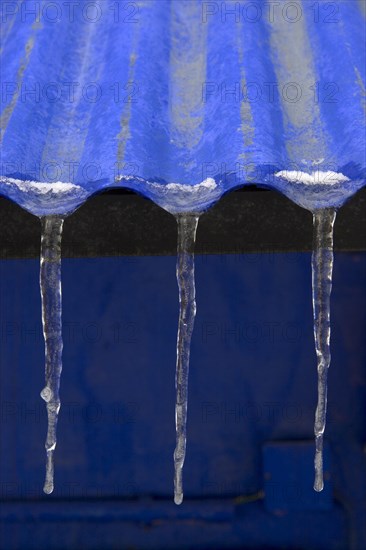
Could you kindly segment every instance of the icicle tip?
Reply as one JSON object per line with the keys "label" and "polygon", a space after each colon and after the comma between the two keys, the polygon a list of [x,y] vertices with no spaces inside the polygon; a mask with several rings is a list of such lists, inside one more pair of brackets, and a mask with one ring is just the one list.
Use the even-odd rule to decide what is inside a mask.
{"label": "icicle tip", "polygon": [[53,493],[54,487],[53,483],[47,483],[47,481],[44,485],[43,490],[44,493],[48,495],[52,493]]}
{"label": "icicle tip", "polygon": [[181,493],[179,494],[175,494],[174,497],[174,503],[177,505],[181,505],[183,501],[183,494]]}

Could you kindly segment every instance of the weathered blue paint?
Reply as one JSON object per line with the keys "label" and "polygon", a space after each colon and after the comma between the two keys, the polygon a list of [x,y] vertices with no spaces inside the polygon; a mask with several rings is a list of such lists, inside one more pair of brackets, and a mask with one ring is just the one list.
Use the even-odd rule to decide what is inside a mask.
{"label": "weathered blue paint", "polygon": [[[216,191],[206,193],[197,203],[189,193],[180,209],[205,209],[229,189],[250,183],[275,187],[307,208],[306,190],[273,175],[281,170],[342,172],[350,181],[325,192],[320,185],[312,193],[311,206],[340,205],[365,182],[365,49],[365,15],[362,1],[307,2],[209,2],[202,0],[155,0],[75,2],[19,0],[1,2],[2,34],[1,67],[2,87],[1,110],[1,132],[2,148],[0,192],[36,214],[70,212],[94,193],[106,187],[122,185],[138,192],[173,210],[177,207],[175,193],[166,184],[175,183],[191,186],[211,178],[217,183]],[[9,178],[50,183],[58,181],[80,185],[65,198],[54,194],[39,196],[31,190],[21,192]]]}
{"label": "weathered blue paint", "polygon": [[[312,457],[294,463],[292,454],[269,462],[274,477],[268,481],[262,458],[264,444],[285,440],[290,447],[306,439],[313,448],[313,426],[316,397],[316,374],[311,315],[309,254],[270,254],[197,257],[196,270],[199,305],[192,345],[187,459],[185,466],[185,502],[179,509],[173,503],[174,387],[175,331],[178,313],[174,258],[64,259],[64,368],[61,390],[61,405],[56,463],[56,489],[50,497],[42,493],[44,470],[43,452],[46,413],[38,391],[43,387],[42,370],[44,347],[39,316],[38,265],[35,260],[11,260],[0,262],[1,331],[2,341],[0,348],[1,386],[1,546],[8,549],[45,548],[47,539],[57,548],[97,548],[173,548],[177,539],[182,547],[220,548],[224,547],[275,548],[347,548],[350,539],[358,550],[365,548],[365,402],[365,254],[337,254],[334,270],[332,353],[326,438],[331,460],[332,509],[321,510],[306,503],[313,486]],[[246,502],[246,497],[265,489],[269,501]],[[301,493],[298,509],[293,511],[288,486]],[[275,499],[279,506],[275,512],[266,510]],[[291,466],[278,477],[285,459]]]}

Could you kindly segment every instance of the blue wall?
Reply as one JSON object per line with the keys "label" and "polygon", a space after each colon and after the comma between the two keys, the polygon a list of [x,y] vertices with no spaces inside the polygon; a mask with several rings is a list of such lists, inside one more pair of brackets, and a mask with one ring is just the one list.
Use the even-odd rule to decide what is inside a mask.
{"label": "blue wall", "polygon": [[[0,261],[1,373],[1,549],[210,548],[365,548],[366,542],[364,519],[366,512],[365,422],[366,384],[365,359],[366,291],[366,253],[336,253],[332,302],[332,362],[329,378],[329,411],[327,431],[330,477],[325,495],[308,499],[313,480],[312,459],[313,418],[316,401],[316,369],[312,330],[310,254],[217,255],[196,257],[198,311],[192,345],[187,459],[184,472],[185,500],[180,508],[173,504],[174,394],[175,351],[178,304],[174,257],[125,257],[101,259],[67,259],[63,261],[64,359],[54,495],[42,495],[46,414],[39,392],[43,386],[43,345],[38,284],[39,266],[36,260]],[[266,464],[263,468],[263,449],[266,442],[287,442],[281,446],[266,447]],[[257,493],[266,488],[266,500]]]}

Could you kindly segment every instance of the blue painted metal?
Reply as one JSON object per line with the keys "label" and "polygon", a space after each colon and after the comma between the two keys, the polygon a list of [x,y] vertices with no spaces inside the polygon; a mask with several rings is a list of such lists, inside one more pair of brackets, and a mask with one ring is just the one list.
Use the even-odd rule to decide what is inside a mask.
{"label": "blue painted metal", "polygon": [[[308,253],[217,256],[198,256],[196,270],[199,307],[192,345],[187,459],[185,466],[185,503],[178,509],[172,501],[174,430],[174,383],[175,331],[178,312],[174,257],[87,259],[65,259],[63,268],[64,336],[64,360],[56,467],[56,490],[50,497],[42,493],[44,469],[43,452],[46,415],[39,392],[43,385],[43,341],[39,313],[38,264],[36,260],[0,261],[1,371],[1,449],[0,458],[2,547],[9,549],[54,548],[123,548],[222,547],[326,549],[355,547],[365,549],[366,475],[364,444],[366,440],[365,409],[366,404],[365,289],[366,254],[336,254],[332,300],[332,364],[329,374],[329,411],[326,435],[331,455],[332,510],[293,510],[285,501],[277,512],[270,512],[258,493],[264,489],[262,450],[270,442],[312,440],[316,392],[316,374],[312,327],[310,262]],[[283,490],[290,483],[313,490],[312,459],[297,467],[296,477],[287,467],[282,473]],[[294,465],[288,454],[283,459]]]}
{"label": "blue painted metal", "polygon": [[[348,196],[365,183],[365,50],[365,13],[363,0],[324,2],[210,2],[202,0],[103,0],[66,3],[62,1],[4,0],[1,4],[2,31],[1,76],[3,81],[1,119],[2,159],[0,192],[36,214],[70,212],[92,194],[105,187],[120,185],[136,190],[171,210],[203,210],[228,190],[249,183],[273,186],[306,207],[330,205],[340,206]],[[317,185],[313,188],[310,203],[306,189],[273,175],[281,170],[296,170],[309,173],[315,170],[340,172],[350,179],[347,183],[333,187]],[[10,178],[49,183],[59,181],[80,186],[66,194],[40,193],[31,188],[22,191]],[[186,191],[180,200],[171,182],[190,187],[208,179],[213,179],[217,187],[193,192]]]}
{"label": "blue painted metal", "polygon": [[[313,472],[314,454],[314,441],[282,441],[267,443],[263,449],[263,470],[265,505],[267,511],[279,513],[284,511],[329,510],[333,507],[329,454],[329,447],[325,444],[324,453],[324,489],[320,492],[314,492],[311,482],[311,477]],[[291,414],[296,415],[295,406]],[[289,408],[289,417],[291,413]]]}

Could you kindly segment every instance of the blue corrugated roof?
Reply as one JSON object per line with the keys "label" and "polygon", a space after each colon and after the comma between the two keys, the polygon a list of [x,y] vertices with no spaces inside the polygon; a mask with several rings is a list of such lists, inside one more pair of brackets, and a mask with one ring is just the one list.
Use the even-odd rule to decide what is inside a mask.
{"label": "blue corrugated roof", "polygon": [[[78,2],[19,0],[1,3],[2,30],[1,69],[2,88],[1,135],[2,148],[0,192],[36,214],[70,212],[90,195],[105,187],[121,185],[136,190],[170,210],[198,210],[206,208],[231,188],[250,183],[275,187],[305,207],[339,205],[366,181],[365,138],[365,6],[362,0],[341,0],[330,3],[245,1],[237,2],[209,2],[201,0],[155,0]],[[274,175],[282,171],[296,171],[321,178],[308,197],[308,187]],[[25,181],[75,184],[81,188],[63,188],[57,193],[44,193],[48,189],[21,183]],[[323,184],[333,173],[345,176],[331,186]],[[185,192],[170,183],[191,186]]]}

